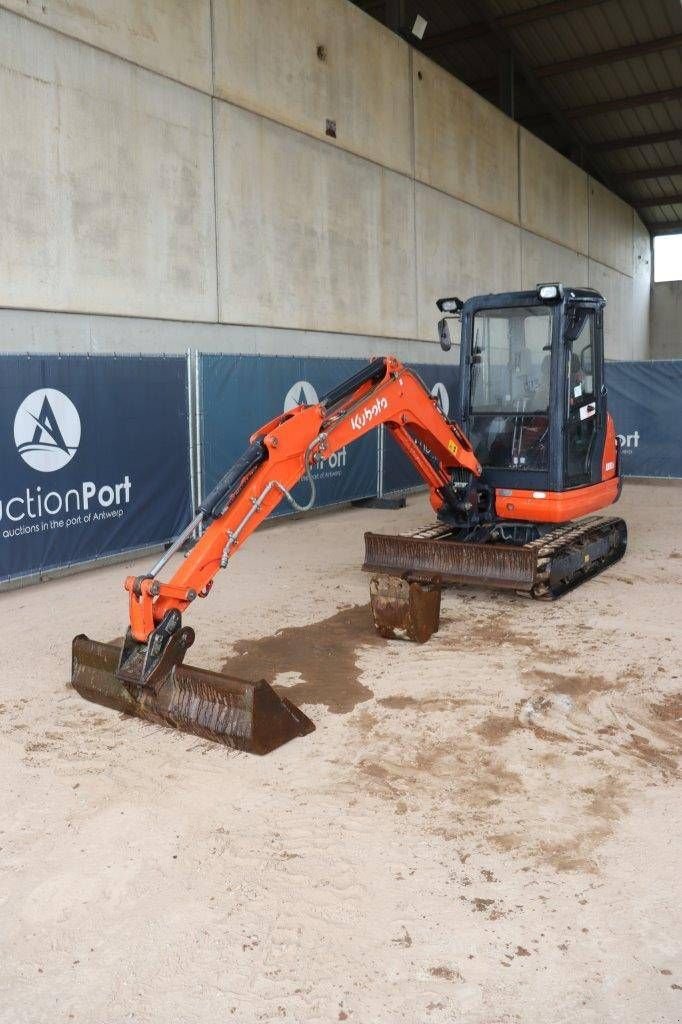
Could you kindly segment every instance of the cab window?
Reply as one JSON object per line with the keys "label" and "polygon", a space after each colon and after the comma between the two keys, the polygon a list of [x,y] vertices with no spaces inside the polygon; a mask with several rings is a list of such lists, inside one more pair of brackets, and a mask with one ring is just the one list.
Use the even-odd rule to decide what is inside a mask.
{"label": "cab window", "polygon": [[530,306],[478,311],[474,316],[470,405],[470,434],[478,457],[484,466],[532,470],[547,469],[548,461],[551,341],[552,337],[552,314],[547,308]]}
{"label": "cab window", "polygon": [[567,311],[564,336],[566,365],[566,385],[567,389],[565,411],[567,423],[565,434],[565,445],[566,487],[589,485],[598,434],[598,417],[595,372],[595,314],[593,309],[577,306]]}

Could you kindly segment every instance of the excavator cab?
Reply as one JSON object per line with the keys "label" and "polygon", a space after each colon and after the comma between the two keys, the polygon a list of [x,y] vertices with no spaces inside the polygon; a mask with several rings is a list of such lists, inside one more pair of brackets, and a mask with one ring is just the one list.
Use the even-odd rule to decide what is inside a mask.
{"label": "excavator cab", "polygon": [[437,327],[441,346],[447,352],[452,346],[449,321],[461,320],[460,365],[457,422],[483,468],[475,479],[465,474],[454,477],[450,491],[463,497],[436,510],[439,523],[402,536],[366,533],[364,568],[376,575],[370,589],[375,622],[382,635],[422,640],[438,628],[439,601],[432,595],[453,583],[504,588],[545,600],[557,598],[613,564],[625,554],[628,533],[622,518],[589,516],[617,501],[621,491],[617,436],[608,408],[604,372],[604,297],[594,290],[551,283],[538,285],[534,290],[442,299],[436,302],[443,316]]}
{"label": "excavator cab", "polygon": [[460,375],[459,397],[461,426],[468,435],[483,466],[486,482],[498,489],[518,488],[555,493],[602,482],[602,459],[607,434],[606,389],[603,377],[603,297],[591,289],[566,289],[559,284],[538,286],[535,291],[473,297],[463,304],[461,320]]}
{"label": "excavator cab", "polygon": [[[484,470],[481,479],[496,494],[495,511],[503,519],[516,518],[538,522],[563,522],[615,502],[620,492],[616,433],[607,411],[603,345],[604,299],[595,289],[569,288],[557,283],[538,285],[535,290],[472,297],[463,303],[455,299],[438,300],[441,310],[461,319],[460,369],[458,421],[470,440]],[[449,331],[443,319],[438,326],[442,346],[448,349]]]}

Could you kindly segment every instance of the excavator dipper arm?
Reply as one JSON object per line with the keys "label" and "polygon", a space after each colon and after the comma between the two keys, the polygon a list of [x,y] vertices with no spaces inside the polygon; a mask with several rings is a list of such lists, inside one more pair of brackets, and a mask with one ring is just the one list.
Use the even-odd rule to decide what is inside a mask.
{"label": "excavator dipper arm", "polygon": [[194,520],[178,541],[185,539],[201,521],[210,523],[168,583],[160,582],[156,575],[179,545],[177,541],[148,577],[128,577],[124,584],[129,593],[130,623],[133,640],[143,644],[170,612],[182,613],[197,596],[206,597],[218,571],[237,553],[261,522],[286,498],[297,511],[302,508],[290,492],[306,476],[311,486],[310,508],[314,499],[313,466],[381,425],[385,425],[429,487],[431,504],[437,512],[445,505],[454,470],[465,470],[478,477],[482,470],[467,438],[456,425],[448,421],[417,375],[392,356],[375,360],[315,405],[300,406],[273,419],[250,437],[250,447],[203,501]]}

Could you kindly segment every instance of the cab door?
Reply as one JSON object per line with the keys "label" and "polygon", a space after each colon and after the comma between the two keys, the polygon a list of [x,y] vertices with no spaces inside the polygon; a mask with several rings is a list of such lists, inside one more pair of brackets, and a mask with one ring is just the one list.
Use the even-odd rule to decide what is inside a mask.
{"label": "cab door", "polygon": [[599,480],[601,476],[601,463],[604,440],[604,423],[605,390],[603,385],[602,312],[592,306],[575,304],[566,311],[564,334],[565,379],[566,383],[564,440],[564,488],[570,488],[588,485]]}

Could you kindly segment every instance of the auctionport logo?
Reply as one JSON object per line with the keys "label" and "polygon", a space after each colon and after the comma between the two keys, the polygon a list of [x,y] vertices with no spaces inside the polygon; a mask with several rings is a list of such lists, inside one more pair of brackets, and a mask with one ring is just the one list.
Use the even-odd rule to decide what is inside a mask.
{"label": "auctionport logo", "polygon": [[[132,481],[127,473],[122,480],[105,483],[82,479],[66,490],[49,490],[40,484],[26,486],[21,493],[7,496],[0,492],[0,538],[9,539],[35,533],[85,526],[104,520],[123,517],[131,499]],[[17,452],[26,464],[39,473],[50,473],[61,469],[71,462],[81,443],[81,420],[75,405],[63,392],[52,388],[42,388],[30,393],[20,404],[14,419],[14,440]]]}
{"label": "auctionport logo", "polygon": [[631,455],[634,449],[638,449],[640,445],[641,436],[638,430],[633,431],[635,432],[626,435],[622,434],[617,435],[619,443],[621,454],[627,456]]}
{"label": "auctionport logo", "polygon": [[299,380],[289,389],[285,397],[284,404],[284,412],[288,412],[300,405],[316,405],[319,400],[315,389],[310,382],[303,380]]}
{"label": "auctionport logo", "polygon": [[77,409],[71,400],[60,391],[50,388],[42,388],[31,393],[20,404],[14,420],[14,440],[19,455],[33,469],[43,473],[53,472],[62,468],[70,462],[78,449],[81,438],[81,422]]}

